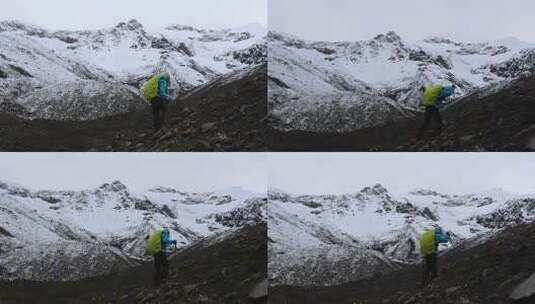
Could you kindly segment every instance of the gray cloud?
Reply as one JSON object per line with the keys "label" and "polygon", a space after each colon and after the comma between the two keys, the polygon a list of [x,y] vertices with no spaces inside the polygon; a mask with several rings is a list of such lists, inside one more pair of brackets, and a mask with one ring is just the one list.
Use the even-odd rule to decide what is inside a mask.
{"label": "gray cloud", "polygon": [[403,1],[381,0],[270,0],[268,4],[269,8],[269,25],[271,29],[295,34],[309,40],[357,40],[368,39],[392,29],[409,41],[415,41],[434,35],[465,41],[481,41],[496,40],[512,36],[530,42],[535,42],[535,20],[532,15],[535,10],[535,2],[530,0],[505,1],[497,0],[413,0]]}
{"label": "gray cloud", "polygon": [[157,27],[173,24],[184,24],[207,28],[222,28],[237,27],[252,23],[258,23],[267,26],[267,0],[201,0],[187,1],[165,0],[152,1],[140,0],[49,0],[45,1],[39,0],[24,0],[22,1],[4,1],[0,10],[0,20],[13,19],[29,22],[52,29],[94,29],[108,27],[129,19],[134,18],[148,26]]}
{"label": "gray cloud", "polygon": [[34,189],[82,189],[95,187],[118,178],[136,190],[144,190],[157,185],[174,187],[190,191],[207,191],[239,186],[263,194],[267,186],[284,189],[293,193],[306,193],[315,194],[355,192],[366,186],[381,183],[395,193],[403,193],[418,187],[428,188],[451,193],[469,193],[498,188],[517,193],[535,193],[535,185],[532,176],[535,171],[535,157],[528,153],[56,153],[2,153],[0,159],[0,180],[16,182]]}
{"label": "gray cloud", "polygon": [[395,193],[404,193],[419,187],[452,193],[465,194],[499,188],[515,193],[526,193],[535,194],[535,184],[533,180],[533,172],[535,172],[535,155],[527,153],[308,153],[294,154],[283,153],[269,155],[269,186],[300,194],[346,193],[359,191],[363,187],[380,183]]}
{"label": "gray cloud", "polygon": [[144,190],[154,186],[168,186],[190,191],[209,191],[238,186],[259,193],[265,193],[267,182],[267,164],[266,155],[261,153],[0,153],[0,181],[15,182],[33,189],[84,189],[96,187],[103,183],[119,179],[133,189]]}

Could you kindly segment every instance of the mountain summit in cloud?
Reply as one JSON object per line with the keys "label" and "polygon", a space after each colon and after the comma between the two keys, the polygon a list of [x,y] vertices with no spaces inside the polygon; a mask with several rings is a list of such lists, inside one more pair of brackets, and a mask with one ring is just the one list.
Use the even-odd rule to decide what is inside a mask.
{"label": "mountain summit in cloud", "polygon": [[395,195],[379,183],[352,193],[333,195],[290,195],[283,191],[270,190],[268,207],[269,245],[269,274],[274,285],[309,286],[331,286],[374,277],[420,262],[419,239],[422,233],[430,227],[439,226],[452,234],[451,250],[485,240],[505,228],[531,222],[535,219],[535,196],[510,194],[500,191],[490,191],[460,195],[444,193],[426,189],[417,189],[401,195]]}
{"label": "mountain summit in cloud", "polygon": [[296,130],[318,132],[343,132],[378,126],[412,116],[419,110],[420,88],[428,84],[457,85],[456,100],[480,91],[493,91],[522,76],[532,74],[535,64],[535,44],[523,43],[515,39],[507,39],[496,42],[464,43],[438,37],[432,37],[416,43],[409,43],[393,31],[378,35],[370,40],[330,42],[319,41],[311,42],[292,35],[271,31],[268,36],[269,48],[269,100],[273,126],[278,129],[287,131]]}
{"label": "mountain summit in cloud", "polygon": [[150,191],[133,192],[121,181],[117,180],[92,189],[75,191],[67,190],[44,190],[36,191],[8,183],[0,183],[0,248],[1,280],[66,281],[72,281],[109,273],[111,269],[124,269],[138,265],[149,258],[146,252],[146,237],[155,230],[166,226],[170,229],[172,238],[178,240],[178,247],[185,247],[215,234],[265,222],[266,196],[245,195],[242,191],[237,197],[234,193],[197,193],[172,191],[168,188],[157,187]]}
{"label": "mountain summit in cloud", "polygon": [[172,26],[150,30],[133,18],[109,28],[96,30],[50,31],[40,27],[16,21],[0,21],[0,108],[9,109],[24,117],[60,120],[89,120],[145,108],[146,104],[142,98],[140,90],[144,82],[155,73],[164,70],[172,75],[171,95],[175,97],[198,86],[206,84],[224,75],[265,62],[265,34],[259,26],[249,27],[255,32],[248,32],[244,29],[235,30],[229,29],[218,30],[198,29],[187,26]]}

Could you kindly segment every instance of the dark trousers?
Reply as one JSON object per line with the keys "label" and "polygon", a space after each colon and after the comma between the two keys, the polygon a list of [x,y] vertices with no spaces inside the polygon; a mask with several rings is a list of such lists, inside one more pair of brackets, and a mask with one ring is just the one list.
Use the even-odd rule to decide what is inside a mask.
{"label": "dark trousers", "polygon": [[167,280],[168,272],[168,265],[167,256],[165,252],[161,251],[154,255],[154,264],[155,268],[154,279],[154,283],[155,287],[158,287],[159,285]]}
{"label": "dark trousers", "polygon": [[437,107],[433,105],[434,106],[426,106],[425,109],[425,115],[424,122],[420,130],[420,134],[421,134],[427,130],[432,121],[434,121],[436,125],[435,130],[436,133],[440,133],[443,127],[443,123],[441,115],[438,108]]}
{"label": "dark trousers", "polygon": [[438,276],[438,268],[437,257],[437,253],[432,253],[432,254],[425,256],[424,259],[425,260],[424,267],[422,282],[422,286],[426,286],[427,284]]}
{"label": "dark trousers", "polygon": [[165,121],[167,113],[167,107],[165,98],[157,97],[153,99],[151,104],[152,108],[154,123],[154,127],[155,131],[156,131],[160,130],[165,123]]}

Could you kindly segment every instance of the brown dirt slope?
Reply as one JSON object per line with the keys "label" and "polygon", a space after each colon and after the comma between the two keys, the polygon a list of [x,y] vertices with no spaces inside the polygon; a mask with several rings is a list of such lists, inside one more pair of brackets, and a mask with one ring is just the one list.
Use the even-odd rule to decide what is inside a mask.
{"label": "brown dirt slope", "polygon": [[153,267],[151,262],[122,272],[70,283],[0,282],[0,303],[6,304],[45,303],[55,304],[110,303],[204,303],[208,304],[221,303],[266,303],[266,297],[255,300],[250,298],[249,293],[256,285],[267,277],[267,224],[260,224],[243,228],[239,232],[221,242],[212,244],[201,243],[180,251],[170,259],[170,276],[168,282],[156,290],[152,284]]}
{"label": "brown dirt slope", "polygon": [[243,78],[234,77],[229,80],[227,76],[196,89],[178,100],[176,105],[169,106],[169,120],[166,129],[153,135],[151,110],[147,107],[145,111],[129,113],[86,122],[35,120],[24,120],[6,113],[0,113],[0,151],[159,151],[266,151],[265,136],[265,121],[267,113],[267,65],[252,68]]}
{"label": "brown dirt slope", "polygon": [[[440,275],[438,279],[424,289],[420,288],[421,272],[421,265],[409,267],[389,275],[359,282],[333,287],[324,287],[302,288],[286,286],[277,287],[269,289],[270,297],[270,303],[322,303],[375,304],[474,304],[485,303],[500,304],[511,303],[508,298],[512,291],[516,286],[535,272],[535,223],[516,227],[499,233],[497,237],[477,246],[470,248],[452,250],[439,258]],[[535,303],[534,297],[517,303]]]}
{"label": "brown dirt slope", "polygon": [[269,143],[271,150],[280,151],[530,151],[535,150],[535,75],[515,81],[510,87],[484,97],[468,96],[457,103],[443,110],[442,114],[447,126],[444,131],[439,137],[428,134],[418,140],[417,136],[418,130],[423,120],[423,114],[419,113],[415,118],[405,119],[395,123],[379,127],[364,129],[346,133],[320,133],[296,131],[284,132],[273,130],[269,131]]}

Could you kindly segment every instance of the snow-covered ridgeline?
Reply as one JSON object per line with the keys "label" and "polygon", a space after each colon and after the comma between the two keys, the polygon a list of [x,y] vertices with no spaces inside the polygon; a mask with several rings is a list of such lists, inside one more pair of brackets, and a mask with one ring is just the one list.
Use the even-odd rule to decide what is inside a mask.
{"label": "snow-covered ridgeline", "polygon": [[189,193],[161,186],[142,193],[131,192],[122,182],[116,181],[91,190],[73,191],[34,191],[8,183],[0,183],[0,275],[4,279],[57,280],[71,280],[108,272],[114,269],[127,267],[146,257],[146,236],[156,229],[168,227],[173,238],[177,240],[180,248],[218,232],[231,230],[247,225],[265,221],[266,211],[266,200],[265,195],[251,193],[238,188],[206,193]]}
{"label": "snow-covered ridgeline", "polygon": [[[165,69],[172,74],[171,94],[175,96],[228,73],[265,62],[266,58],[266,30],[256,24],[233,30],[205,30],[183,25],[172,25],[164,28],[148,29],[134,19],[108,29],[76,31],[49,31],[40,27],[14,21],[0,22],[0,105],[3,110],[8,109],[32,117],[59,119],[89,119],[123,112],[144,107],[139,90],[146,79],[155,73]],[[81,111],[76,110],[76,105],[89,107]],[[64,116],[65,105],[70,115]]]}
{"label": "snow-covered ridgeline", "polygon": [[399,263],[412,263],[420,261],[418,238],[425,229],[438,225],[451,232],[453,240],[452,246],[456,246],[471,238],[478,238],[495,232],[507,226],[533,221],[535,217],[535,195],[515,195],[496,189],[483,193],[460,195],[443,194],[432,190],[418,189],[403,195],[393,195],[381,185],[374,185],[355,193],[336,195],[306,195],[294,196],[279,190],[270,190],[268,211],[270,277],[278,284],[301,285],[331,285],[367,277],[374,274],[395,269]]}
{"label": "snow-covered ridgeline", "polygon": [[435,37],[409,44],[394,32],[379,35],[370,40],[351,42],[309,42],[292,35],[272,31],[268,35],[269,89],[270,100],[275,127],[283,129],[345,131],[378,125],[407,115],[407,111],[418,110],[421,94],[419,90],[422,85],[433,83],[456,84],[458,88],[455,97],[460,97],[482,88],[499,84],[535,71],[535,45],[522,42],[512,38],[492,42],[474,43],[463,43]]}

